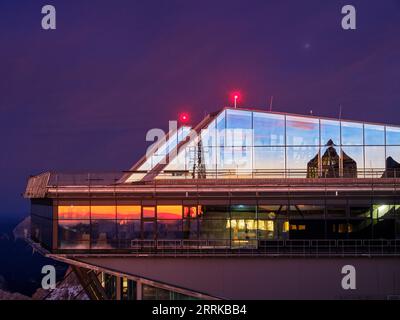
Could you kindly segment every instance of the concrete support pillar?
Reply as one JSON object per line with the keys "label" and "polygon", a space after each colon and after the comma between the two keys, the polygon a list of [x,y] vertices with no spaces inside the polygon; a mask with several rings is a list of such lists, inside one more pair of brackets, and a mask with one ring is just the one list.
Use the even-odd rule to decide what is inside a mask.
{"label": "concrete support pillar", "polygon": [[136,281],[136,299],[138,300],[142,300],[142,282],[140,281]]}

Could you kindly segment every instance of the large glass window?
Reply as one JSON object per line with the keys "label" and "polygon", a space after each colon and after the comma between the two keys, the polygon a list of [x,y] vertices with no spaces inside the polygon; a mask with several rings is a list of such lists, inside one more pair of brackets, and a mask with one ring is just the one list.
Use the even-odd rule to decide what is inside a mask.
{"label": "large glass window", "polygon": [[340,122],[338,121],[329,120],[321,119],[320,123],[321,127],[321,145],[323,146],[327,145],[331,145],[330,142],[333,142],[334,145],[339,145],[341,144],[340,137]]}
{"label": "large glass window", "polygon": [[400,145],[400,127],[391,127],[387,126],[386,129],[386,144],[389,145]]}
{"label": "large glass window", "polygon": [[158,228],[157,238],[163,240],[179,240],[183,238],[182,220],[158,220],[157,223],[157,230]]}
{"label": "large glass window", "polygon": [[344,177],[351,178],[363,177],[364,171],[364,155],[362,146],[358,147],[357,146],[353,147],[342,147],[343,174]]}
{"label": "large glass window", "polygon": [[229,146],[241,147],[244,146],[252,146],[252,113],[247,111],[231,110],[227,110],[227,118],[226,141],[226,145]]}
{"label": "large glass window", "polygon": [[91,219],[91,244],[93,249],[110,249],[116,246],[116,234],[117,230],[116,225],[116,220],[95,220]]}
{"label": "large glass window", "polygon": [[366,146],[365,149],[365,172],[367,177],[373,177],[380,178],[385,171],[385,147],[373,146]]}
{"label": "large glass window", "polygon": [[308,166],[310,162],[315,162],[315,158],[318,164],[318,160],[319,148],[317,147],[287,147],[287,163],[288,177],[300,177],[304,178],[308,176]]}
{"label": "large glass window", "polygon": [[88,205],[62,205],[58,206],[58,219],[90,219],[90,206]]}
{"label": "large glass window", "polygon": [[363,145],[363,124],[359,123],[349,122],[343,122],[341,123],[342,143],[344,145]]}
{"label": "large glass window", "polygon": [[182,206],[180,205],[158,205],[157,208],[157,218],[160,219],[182,219]]}
{"label": "large glass window", "polygon": [[217,156],[217,160],[218,174],[221,178],[233,178],[239,175],[252,175],[252,147],[221,147]]}
{"label": "large glass window", "polygon": [[218,117],[216,120],[217,140],[217,146],[225,146],[226,132],[226,116],[225,118],[226,111],[223,111]]}
{"label": "large glass window", "polygon": [[273,178],[280,178],[284,176],[285,164],[285,147],[254,147],[254,176],[257,177],[264,178],[268,177]]}
{"label": "large glass window", "polygon": [[61,249],[88,249],[90,245],[90,220],[58,220],[58,247]]}
{"label": "large glass window", "polygon": [[365,141],[365,145],[384,145],[385,143],[385,131],[383,126],[365,124],[364,127]]}
{"label": "large glass window", "polygon": [[141,217],[141,206],[139,205],[118,205],[117,208],[117,219],[140,219]]}
{"label": "large glass window", "polygon": [[294,145],[298,146],[305,145],[319,145],[319,119],[297,117],[291,116],[286,116],[286,127],[287,141],[287,145]]}
{"label": "large glass window", "polygon": [[253,112],[254,144],[256,146],[281,146],[285,144],[285,121],[283,115],[277,115],[273,114],[261,113]]}
{"label": "large glass window", "polygon": [[116,205],[92,205],[91,208],[91,219],[116,219]]}

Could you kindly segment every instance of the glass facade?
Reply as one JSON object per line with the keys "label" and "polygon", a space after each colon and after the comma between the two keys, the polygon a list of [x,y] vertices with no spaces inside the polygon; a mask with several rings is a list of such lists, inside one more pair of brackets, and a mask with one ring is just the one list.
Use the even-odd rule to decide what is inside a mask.
{"label": "glass facade", "polygon": [[87,206],[76,201],[70,202],[65,201],[58,205],[58,249],[88,250],[126,249],[133,248],[143,241],[157,241],[157,245],[166,248],[179,242],[185,246],[214,246],[228,248],[257,248],[261,241],[299,239],[400,239],[400,203],[394,199],[390,201],[341,199],[302,199],[289,198],[280,201],[250,200],[206,200],[185,204],[185,200],[177,201],[173,204],[156,203],[152,205],[135,203],[130,206],[125,204],[101,205],[94,203]]}
{"label": "glass facade", "polygon": [[158,174],[158,179],[171,178],[307,178],[345,177],[349,178],[390,177],[395,174],[400,175],[400,127],[366,124],[356,122],[332,120],[235,109],[225,109],[199,135],[180,149],[177,157],[164,167],[164,171]]}

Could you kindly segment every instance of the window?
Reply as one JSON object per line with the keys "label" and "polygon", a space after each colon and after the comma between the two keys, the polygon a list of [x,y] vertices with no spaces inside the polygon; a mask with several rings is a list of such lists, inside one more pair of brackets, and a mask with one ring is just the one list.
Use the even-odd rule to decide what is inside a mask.
{"label": "window", "polygon": [[254,112],[253,115],[254,141],[254,146],[281,146],[285,144],[285,123],[284,116],[280,115],[261,113]]}
{"label": "window", "polygon": [[157,208],[157,218],[160,219],[182,219],[182,206],[180,205],[158,205]]}
{"label": "window", "polygon": [[335,145],[339,146],[341,144],[340,137],[340,122],[336,121],[321,119],[320,123],[321,127],[321,145],[324,146],[328,145],[331,142]]}
{"label": "window", "polygon": [[318,147],[287,147],[287,162],[288,176],[293,178],[298,177],[304,177],[304,178],[308,176],[308,168],[309,163],[313,161],[318,163],[318,159],[319,149]]}
{"label": "window", "polygon": [[386,144],[389,145],[400,145],[400,127],[391,127],[387,126],[386,129]]}
{"label": "window", "polygon": [[385,143],[385,131],[383,126],[365,124],[364,127],[365,141],[365,145],[384,145]]}
{"label": "window", "polygon": [[116,206],[114,205],[92,205],[91,208],[91,219],[116,219]]}
{"label": "window", "polygon": [[231,110],[226,110],[227,118],[226,141],[227,146],[241,147],[252,146],[252,113],[247,111]]}
{"label": "window", "polygon": [[345,145],[363,145],[363,124],[350,122],[343,122],[341,123],[342,135],[342,144]]}
{"label": "window", "polygon": [[285,164],[285,147],[254,147],[254,177],[260,177],[280,178],[284,176]]}
{"label": "window", "polygon": [[88,205],[74,205],[70,204],[72,205],[64,205],[58,206],[58,218],[61,219],[89,219],[90,217],[90,206]]}
{"label": "window", "polygon": [[297,117],[291,116],[286,116],[286,127],[287,141],[287,145],[293,145],[297,146],[306,145],[314,146],[319,145],[319,119]]}

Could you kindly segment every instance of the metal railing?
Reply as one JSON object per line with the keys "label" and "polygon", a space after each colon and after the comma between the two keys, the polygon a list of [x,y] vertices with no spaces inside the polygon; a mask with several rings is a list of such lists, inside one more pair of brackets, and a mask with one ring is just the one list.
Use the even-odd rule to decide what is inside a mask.
{"label": "metal railing", "polygon": [[89,243],[85,243],[86,247],[82,247],[79,243],[60,245],[62,246],[53,253],[75,254],[112,255],[140,255],[163,256],[236,256],[240,255],[251,256],[400,256],[400,239],[338,239],[274,240],[258,240],[254,239],[244,240],[215,239],[183,240],[142,240],[136,239],[123,242],[111,242],[102,246],[96,246],[89,249]]}

